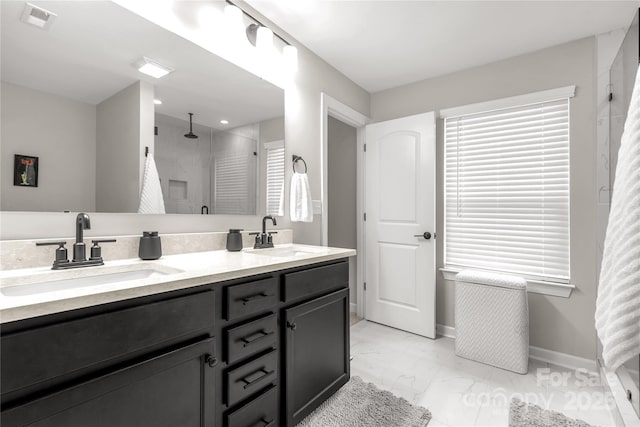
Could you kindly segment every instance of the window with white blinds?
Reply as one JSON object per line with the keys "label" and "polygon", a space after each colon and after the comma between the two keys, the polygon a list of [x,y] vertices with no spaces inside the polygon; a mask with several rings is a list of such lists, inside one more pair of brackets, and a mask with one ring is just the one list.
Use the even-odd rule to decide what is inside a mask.
{"label": "window with white blinds", "polygon": [[251,193],[251,180],[255,178],[250,172],[253,167],[251,153],[224,153],[215,157],[214,165],[215,167],[214,204],[214,214],[246,214],[251,213],[252,194]]}
{"label": "window with white blinds", "polygon": [[266,162],[266,211],[267,215],[284,216],[284,208],[285,158],[284,141],[265,142]]}
{"label": "window with white blinds", "polygon": [[[518,274],[530,279],[568,284],[569,278],[569,94],[560,99],[504,107],[510,102],[497,102],[500,108],[457,115],[445,115],[444,128],[445,140],[445,267],[453,269],[472,268]],[[516,97],[511,100],[522,102],[524,97]]]}

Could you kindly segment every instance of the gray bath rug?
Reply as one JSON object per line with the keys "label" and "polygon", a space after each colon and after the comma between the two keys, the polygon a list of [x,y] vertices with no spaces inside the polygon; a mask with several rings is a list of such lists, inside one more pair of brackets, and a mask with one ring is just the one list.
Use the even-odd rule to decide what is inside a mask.
{"label": "gray bath rug", "polygon": [[594,427],[583,421],[570,418],[560,413],[544,409],[537,405],[524,403],[518,399],[513,399],[510,404],[509,423],[509,427]]}
{"label": "gray bath rug", "polygon": [[345,385],[307,417],[299,423],[297,427],[426,427],[431,418],[431,414],[427,409],[410,404],[407,400],[395,396],[390,392],[381,390],[371,383],[366,383],[360,378],[355,376]]}

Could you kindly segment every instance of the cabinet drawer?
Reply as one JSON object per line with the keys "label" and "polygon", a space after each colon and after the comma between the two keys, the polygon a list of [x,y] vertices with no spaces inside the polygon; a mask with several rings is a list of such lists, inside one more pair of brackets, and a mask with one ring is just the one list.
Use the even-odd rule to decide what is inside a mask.
{"label": "cabinet drawer", "polygon": [[278,363],[277,350],[274,350],[269,353],[257,359],[226,372],[225,374],[226,396],[226,402],[230,406],[252,395],[270,385],[276,380]]}
{"label": "cabinet drawer", "polygon": [[226,320],[237,319],[252,314],[256,314],[273,308],[277,302],[277,283],[274,277],[269,278],[252,282],[229,286],[225,288],[226,300]]}
{"label": "cabinet drawer", "polygon": [[102,369],[109,360],[146,350],[154,349],[205,333],[214,325],[214,291],[206,291],[192,295],[179,297],[158,302],[81,318],[12,334],[2,337],[1,346],[1,381],[3,394],[17,390],[98,364]]}
{"label": "cabinet drawer", "polygon": [[277,427],[278,404],[277,385],[273,387],[247,404],[227,415],[225,425],[227,427]]}
{"label": "cabinet drawer", "polygon": [[347,260],[339,263],[318,267],[286,274],[284,274],[283,296],[283,301],[287,302],[339,289],[348,287],[349,275],[349,265]]}
{"label": "cabinet drawer", "polygon": [[226,361],[230,364],[236,361],[269,348],[275,348],[278,340],[277,327],[277,317],[275,313],[270,315],[248,323],[228,329],[225,335],[226,339]]}

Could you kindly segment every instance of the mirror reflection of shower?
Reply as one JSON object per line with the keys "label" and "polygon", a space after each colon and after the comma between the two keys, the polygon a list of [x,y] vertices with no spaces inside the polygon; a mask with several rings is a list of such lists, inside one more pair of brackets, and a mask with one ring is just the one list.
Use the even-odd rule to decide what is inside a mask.
{"label": "mirror reflection of shower", "polygon": [[[260,141],[260,123],[254,123],[230,129],[221,130],[199,123],[197,114],[190,114],[189,122],[183,119],[156,113],[155,122],[158,132],[155,138],[155,157],[165,202],[165,213],[200,214],[256,215],[257,210],[258,182],[258,145]],[[188,124],[190,133],[184,134]],[[189,138],[188,142],[183,138]]]}

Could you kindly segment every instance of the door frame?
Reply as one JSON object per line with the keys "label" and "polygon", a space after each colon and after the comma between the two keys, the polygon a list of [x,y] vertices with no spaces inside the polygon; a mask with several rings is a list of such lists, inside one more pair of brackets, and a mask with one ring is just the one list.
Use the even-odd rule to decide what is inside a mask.
{"label": "door frame", "polygon": [[356,308],[356,314],[363,319],[365,314],[364,287],[364,178],[364,169],[365,165],[364,158],[365,133],[364,126],[371,122],[370,118],[321,91],[321,172],[322,176],[321,183],[321,194],[322,216],[321,228],[322,246],[328,246],[328,121],[331,116],[357,129],[356,196],[357,227],[356,232],[356,250],[358,255],[356,259],[356,293],[357,297]]}

